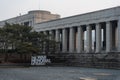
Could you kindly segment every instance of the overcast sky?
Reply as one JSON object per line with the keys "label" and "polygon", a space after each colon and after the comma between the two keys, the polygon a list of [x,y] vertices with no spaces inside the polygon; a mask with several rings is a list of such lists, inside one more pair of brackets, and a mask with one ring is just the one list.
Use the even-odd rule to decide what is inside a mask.
{"label": "overcast sky", "polygon": [[33,10],[38,10],[38,9],[51,11],[52,13],[56,13],[61,15],[61,17],[64,17],[80,14],[94,11],[108,8],[113,7],[120,6],[120,0],[0,0],[0,21],[3,20],[13,17],[15,17],[19,15],[21,13],[22,15],[27,13],[28,11]]}

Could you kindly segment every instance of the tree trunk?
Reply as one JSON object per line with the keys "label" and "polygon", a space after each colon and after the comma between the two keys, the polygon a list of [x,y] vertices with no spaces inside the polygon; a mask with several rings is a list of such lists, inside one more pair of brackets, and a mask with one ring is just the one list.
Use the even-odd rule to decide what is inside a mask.
{"label": "tree trunk", "polygon": [[7,62],[8,62],[8,54],[6,52],[5,55],[4,61]]}
{"label": "tree trunk", "polygon": [[25,63],[27,60],[27,56],[28,55],[24,54],[24,59]]}

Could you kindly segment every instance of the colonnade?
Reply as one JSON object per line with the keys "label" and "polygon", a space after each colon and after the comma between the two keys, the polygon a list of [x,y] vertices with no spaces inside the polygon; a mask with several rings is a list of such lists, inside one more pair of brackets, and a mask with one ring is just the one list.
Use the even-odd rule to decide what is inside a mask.
{"label": "colonnade", "polygon": [[[56,41],[59,42],[61,42],[62,46],[61,44],[61,50],[62,52],[77,53],[82,53],[86,52],[88,53],[92,52],[99,53],[103,51],[108,52],[109,52],[117,48],[118,44],[117,46],[118,39],[117,41],[118,32],[117,34],[118,26],[118,21],[116,20],[112,21],[109,21],[105,22],[95,23],[83,25],[76,26],[75,24],[75,26],[71,26],[63,28],[60,28],[51,30],[47,30],[49,33],[50,34],[54,36]],[[94,37],[94,42],[93,40]],[[93,49],[94,46],[94,51]],[[46,32],[45,30],[44,32]],[[94,34],[93,32],[94,30]]]}

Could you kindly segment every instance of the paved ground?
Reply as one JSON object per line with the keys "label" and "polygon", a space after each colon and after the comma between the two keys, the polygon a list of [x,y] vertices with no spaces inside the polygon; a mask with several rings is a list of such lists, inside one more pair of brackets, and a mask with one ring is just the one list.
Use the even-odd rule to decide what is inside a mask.
{"label": "paved ground", "polygon": [[86,80],[120,80],[120,70],[104,69],[100,69],[88,68],[72,67],[32,67],[28,68],[0,68],[0,80],[80,80],[81,77],[81,79],[84,78]]}

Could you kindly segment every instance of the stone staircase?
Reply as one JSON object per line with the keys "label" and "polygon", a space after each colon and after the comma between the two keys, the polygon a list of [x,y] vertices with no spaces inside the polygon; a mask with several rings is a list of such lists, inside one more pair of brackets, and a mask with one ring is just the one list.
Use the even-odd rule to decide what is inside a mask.
{"label": "stone staircase", "polygon": [[94,53],[79,53],[81,54],[75,53],[70,53],[72,54],[68,53],[64,53],[53,55],[52,54],[51,59],[53,63],[53,64],[57,65],[55,64],[60,65],[58,64],[65,66],[74,66],[89,67],[104,68],[120,68],[120,53],[116,53],[112,52],[113,53],[103,53],[105,54],[101,53],[96,53],[98,54]]}

